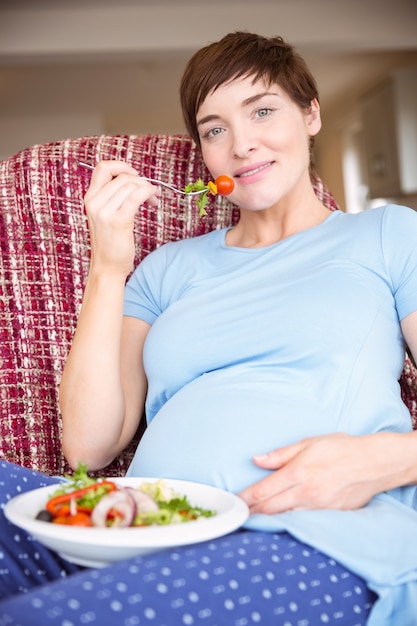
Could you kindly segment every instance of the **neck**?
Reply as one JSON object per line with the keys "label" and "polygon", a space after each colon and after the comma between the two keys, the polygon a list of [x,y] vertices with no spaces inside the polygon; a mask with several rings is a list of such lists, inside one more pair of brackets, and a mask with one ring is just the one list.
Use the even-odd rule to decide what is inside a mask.
{"label": "neck", "polygon": [[294,208],[288,208],[276,207],[259,211],[253,211],[246,209],[241,210],[239,223],[227,233],[226,240],[227,245],[246,248],[266,247],[300,232],[319,225],[333,212],[327,208],[314,196],[311,202],[300,207]]}

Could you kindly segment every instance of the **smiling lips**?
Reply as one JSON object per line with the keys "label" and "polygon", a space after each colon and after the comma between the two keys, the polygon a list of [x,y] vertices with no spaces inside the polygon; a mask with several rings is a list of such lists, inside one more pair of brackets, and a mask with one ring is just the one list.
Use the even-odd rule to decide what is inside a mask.
{"label": "smiling lips", "polygon": [[273,161],[269,161],[267,162],[261,163],[255,166],[242,168],[233,175],[237,178],[242,179],[253,177],[257,179],[256,175],[260,172],[269,168],[273,165]]}

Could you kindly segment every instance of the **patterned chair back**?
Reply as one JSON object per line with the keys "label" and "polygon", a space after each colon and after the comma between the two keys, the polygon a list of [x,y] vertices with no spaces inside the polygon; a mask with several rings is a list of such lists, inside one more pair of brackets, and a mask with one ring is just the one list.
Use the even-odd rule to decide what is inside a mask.
{"label": "patterned chair back", "polygon": [[[61,474],[69,470],[61,451],[61,418],[58,405],[58,390],[60,378],[72,339],[81,303],[89,263],[90,245],[83,200],[92,173],[79,167],[80,160],[93,165],[103,159],[119,159],[127,161],[145,176],[164,180],[180,188],[200,177],[207,181],[209,177],[196,146],[188,137],[180,135],[145,135],[141,136],[97,136],[72,139],[31,147],[0,163],[0,457],[49,474]],[[158,209],[144,205],[138,212],[135,225],[136,247],[136,264],[154,249],[165,242],[193,236],[230,225],[238,219],[238,212],[226,199],[218,196],[210,201],[207,217],[201,219],[191,197],[178,195],[161,187],[162,195]],[[416,412],[417,385],[412,364],[407,360],[402,382],[406,398],[414,416]],[[123,475],[128,467],[140,436],[139,432],[137,437],[121,456],[106,469],[106,474]],[[339,208],[323,183],[318,180],[315,192],[325,204],[334,209]]]}

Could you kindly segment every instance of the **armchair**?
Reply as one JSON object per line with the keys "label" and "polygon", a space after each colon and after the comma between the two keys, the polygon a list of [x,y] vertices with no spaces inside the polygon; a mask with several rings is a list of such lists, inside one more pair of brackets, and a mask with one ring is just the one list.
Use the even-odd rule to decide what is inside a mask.
{"label": "armchair", "polygon": [[[83,200],[91,174],[77,165],[79,161],[95,164],[102,159],[119,159],[128,161],[145,176],[162,179],[180,188],[200,177],[208,181],[208,175],[195,144],[188,137],[180,135],[144,135],[140,136],[99,136],[71,139],[30,147],[0,163],[0,458],[50,474],[61,474],[69,470],[61,450],[61,420],[58,403],[58,386],[75,327],[89,265],[89,239]],[[158,209],[143,205],[136,218],[136,264],[154,249],[165,242],[196,235],[234,223],[238,216],[237,211],[227,200],[218,196],[211,201],[207,217],[200,218],[192,199],[163,190]],[[417,421],[417,375],[413,364],[407,357],[401,380],[402,396],[410,409],[415,425]],[[138,432],[135,441],[105,470],[109,475],[124,475],[142,432]],[[319,179],[315,187],[317,195],[332,209],[338,208],[326,187]]]}

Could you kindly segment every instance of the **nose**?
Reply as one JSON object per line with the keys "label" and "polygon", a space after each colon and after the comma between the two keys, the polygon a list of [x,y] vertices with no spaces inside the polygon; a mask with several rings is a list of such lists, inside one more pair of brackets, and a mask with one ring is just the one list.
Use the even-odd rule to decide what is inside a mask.
{"label": "nose", "polygon": [[246,158],[256,147],[256,139],[248,129],[241,126],[239,128],[235,128],[233,132],[232,141],[232,150],[234,158]]}

